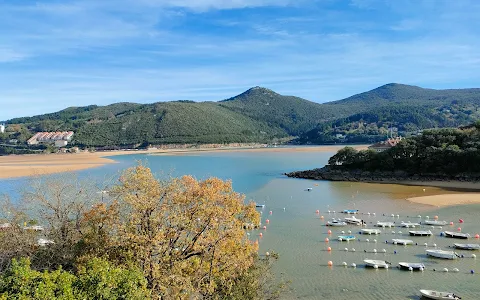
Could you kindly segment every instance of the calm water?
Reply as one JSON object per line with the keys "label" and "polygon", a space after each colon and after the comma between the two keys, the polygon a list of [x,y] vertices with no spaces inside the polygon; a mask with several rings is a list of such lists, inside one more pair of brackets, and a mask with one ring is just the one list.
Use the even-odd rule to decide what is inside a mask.
{"label": "calm water", "polygon": [[[451,261],[430,258],[426,257],[424,243],[444,249],[455,242],[466,243],[462,240],[455,240],[439,237],[440,232],[448,228],[454,230],[460,225],[464,231],[473,234],[480,232],[480,205],[473,205],[436,209],[429,206],[415,205],[403,200],[407,197],[434,194],[438,189],[426,187],[414,187],[353,183],[321,182],[287,178],[281,175],[285,172],[323,166],[333,153],[261,153],[232,152],[225,153],[165,156],[134,155],[113,157],[119,163],[80,172],[80,176],[87,176],[100,181],[117,176],[122,169],[135,165],[138,160],[146,162],[158,176],[191,174],[201,179],[213,176],[232,180],[234,188],[249,198],[266,205],[262,213],[262,220],[270,219],[267,230],[251,231],[250,238],[259,240],[261,252],[276,251],[281,255],[275,271],[291,281],[292,291],[283,298],[288,299],[419,299],[418,290],[423,288],[457,292],[464,299],[480,299],[480,264],[476,259],[470,257]],[[339,211],[347,208],[358,209],[366,215],[359,215],[369,223],[381,220],[408,221],[419,221],[417,215],[439,216],[441,220],[454,221],[456,225],[432,229],[435,235],[431,237],[408,237],[407,229],[401,228],[384,229],[380,236],[363,236],[358,234],[359,227],[330,228],[333,232],[329,236],[323,223],[332,217],[344,217],[332,211]],[[388,260],[394,265],[401,261],[412,262],[423,262],[428,268],[423,272],[401,271],[395,268],[384,270],[365,269],[362,262],[366,258]],[[0,180],[0,193],[8,193],[14,197],[18,196],[17,190],[27,183],[26,179]],[[343,229],[347,235],[349,230],[361,241],[339,242],[335,239]],[[414,240],[419,246],[396,246],[390,243],[392,238],[405,238]],[[473,252],[456,251],[469,257]],[[463,218],[466,223],[459,225],[458,218]],[[470,239],[469,243],[479,243],[478,239]],[[327,267],[327,261],[333,261],[333,267]],[[367,212],[375,212],[376,216],[367,216]],[[331,240],[327,245],[324,241],[327,236]],[[442,272],[442,268],[449,268],[449,273]],[[459,268],[459,273],[452,272],[452,268]],[[347,262],[349,267],[343,267],[341,262]],[[358,268],[352,268],[350,263],[356,263]],[[305,190],[309,187],[314,188],[310,193]],[[478,274],[469,274],[473,268]],[[331,246],[331,253],[325,250]],[[392,218],[391,214],[401,216]],[[261,231],[264,237],[258,237]]]}

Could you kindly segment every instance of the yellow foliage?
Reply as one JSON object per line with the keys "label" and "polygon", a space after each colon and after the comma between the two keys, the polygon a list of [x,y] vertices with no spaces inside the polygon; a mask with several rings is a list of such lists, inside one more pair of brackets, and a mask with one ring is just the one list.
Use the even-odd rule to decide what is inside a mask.
{"label": "yellow foliage", "polygon": [[223,287],[231,285],[237,277],[245,273],[254,262],[255,254],[259,245],[249,241],[242,227],[244,223],[259,223],[260,217],[253,203],[245,204],[243,195],[233,191],[231,182],[215,178],[198,181],[190,175],[165,181],[159,181],[154,177],[149,168],[141,165],[127,170],[120,179],[120,183],[113,191],[120,208],[120,216],[114,230],[115,234],[113,242],[126,248],[143,271],[149,283],[149,287],[159,294],[161,298],[175,298],[198,297],[212,295],[215,291],[217,283],[222,283]]}

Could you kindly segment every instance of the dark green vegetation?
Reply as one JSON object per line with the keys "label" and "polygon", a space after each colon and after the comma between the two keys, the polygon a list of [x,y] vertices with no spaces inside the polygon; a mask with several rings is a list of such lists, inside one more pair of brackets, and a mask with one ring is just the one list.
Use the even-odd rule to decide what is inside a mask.
{"label": "dark green vegetation", "polygon": [[358,170],[375,172],[380,171],[403,172],[409,175],[428,175],[437,174],[441,176],[454,177],[458,175],[473,174],[480,174],[480,121],[474,125],[461,129],[445,129],[425,130],[421,136],[404,139],[395,146],[383,152],[378,153],[372,150],[357,151],[350,147],[346,147],[330,158],[328,163],[330,168],[340,170]]}
{"label": "dark green vegetation", "polygon": [[379,88],[338,101],[322,104],[314,103],[298,97],[280,95],[266,88],[255,87],[235,97],[219,102],[206,102],[198,103],[190,101],[163,102],[151,104],[119,103],[101,107],[95,106],[68,108],[59,112],[32,117],[8,120],[10,132],[9,140],[14,133],[18,138],[19,143],[23,143],[33,132],[44,131],[71,130],[75,131],[74,141],[76,145],[88,147],[116,146],[137,147],[153,144],[186,143],[199,143],[270,142],[278,138],[299,137],[295,142],[301,144],[358,143],[370,142],[385,139],[389,131],[404,136],[415,134],[424,129],[456,126],[468,124],[480,117],[480,89],[436,90],[398,84],[387,84]]}
{"label": "dark green vegetation", "polygon": [[344,111],[346,107],[357,112],[347,117],[334,120],[320,122],[317,127],[303,134],[296,142],[303,144],[356,143],[371,143],[382,140],[389,134],[405,136],[415,135],[425,129],[434,128],[455,127],[468,124],[480,118],[480,89],[444,90],[435,90],[397,84],[389,84],[368,92],[353,96],[344,100],[328,103]]}

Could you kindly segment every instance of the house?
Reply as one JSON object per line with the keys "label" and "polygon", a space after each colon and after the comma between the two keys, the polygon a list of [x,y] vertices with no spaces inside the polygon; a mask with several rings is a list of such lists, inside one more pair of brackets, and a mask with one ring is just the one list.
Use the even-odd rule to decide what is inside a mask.
{"label": "house", "polygon": [[26,142],[30,145],[36,145],[42,143],[53,144],[57,147],[63,147],[67,145],[70,140],[71,142],[72,136],[73,138],[74,132],[72,131],[68,131],[64,132],[40,132],[36,133],[36,134]]}
{"label": "house", "polygon": [[385,141],[379,142],[368,147],[368,149],[374,150],[377,152],[382,152],[391,148],[397,145],[402,139],[402,137],[398,137],[396,138],[390,138]]}

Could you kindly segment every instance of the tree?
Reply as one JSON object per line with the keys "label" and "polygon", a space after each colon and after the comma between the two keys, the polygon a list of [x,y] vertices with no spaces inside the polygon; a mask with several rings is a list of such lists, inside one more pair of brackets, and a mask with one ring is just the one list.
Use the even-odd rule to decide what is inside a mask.
{"label": "tree", "polygon": [[341,149],[333,156],[329,159],[328,164],[331,165],[346,165],[354,163],[356,159],[356,155],[359,154],[357,150],[351,147],[346,147],[342,149]]}
{"label": "tree", "polygon": [[148,287],[161,297],[166,298],[190,297],[195,295],[210,296],[220,287],[227,290],[232,289],[237,278],[248,271],[254,262],[257,246],[249,241],[242,227],[244,223],[259,223],[259,215],[253,203],[244,204],[244,197],[232,190],[231,182],[214,178],[198,181],[190,176],[163,181],[156,180],[150,170],[142,165],[126,170],[120,179],[120,184],[114,188],[114,194],[121,207],[121,216],[115,230],[119,232],[114,241],[118,246],[122,246],[143,271],[148,283]]}

